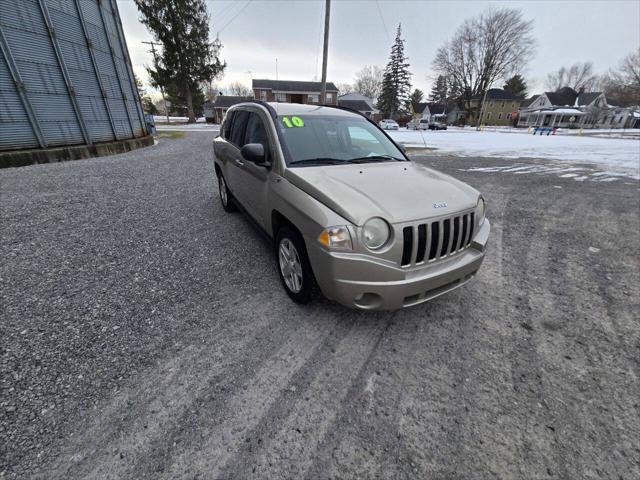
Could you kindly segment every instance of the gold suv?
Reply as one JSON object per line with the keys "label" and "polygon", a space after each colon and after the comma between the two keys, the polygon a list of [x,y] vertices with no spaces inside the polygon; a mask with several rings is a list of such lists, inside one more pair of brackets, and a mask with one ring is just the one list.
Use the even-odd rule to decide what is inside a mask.
{"label": "gold suv", "polygon": [[477,190],[451,177],[409,160],[402,149],[375,124],[359,113],[336,107],[278,103],[246,102],[234,106],[227,111],[219,136],[213,142],[215,167],[222,205],[227,212],[239,207],[274,241],[274,255],[282,283],[289,296],[296,302],[308,302],[316,282],[325,296],[347,306],[362,309],[396,309],[419,304],[461,286],[473,278],[483,261],[491,225],[485,216],[485,201]]}

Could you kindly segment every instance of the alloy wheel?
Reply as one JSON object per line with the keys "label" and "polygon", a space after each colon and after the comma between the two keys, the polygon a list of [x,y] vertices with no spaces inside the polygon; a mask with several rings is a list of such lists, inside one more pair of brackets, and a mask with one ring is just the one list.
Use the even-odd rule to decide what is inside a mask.
{"label": "alloy wheel", "polygon": [[298,293],[302,288],[303,276],[302,267],[299,255],[295,246],[288,238],[283,238],[280,243],[278,250],[278,255],[280,270],[285,283],[288,289],[294,293]]}

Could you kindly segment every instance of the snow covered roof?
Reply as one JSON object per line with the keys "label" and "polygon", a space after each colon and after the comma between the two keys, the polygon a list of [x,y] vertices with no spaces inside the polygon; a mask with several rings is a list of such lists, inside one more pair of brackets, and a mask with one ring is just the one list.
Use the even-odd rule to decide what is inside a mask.
{"label": "snow covered roof", "polygon": [[550,109],[540,110],[532,113],[545,114],[564,114],[581,115],[585,115],[585,112],[583,112],[577,109],[571,108],[558,108],[554,109]]}

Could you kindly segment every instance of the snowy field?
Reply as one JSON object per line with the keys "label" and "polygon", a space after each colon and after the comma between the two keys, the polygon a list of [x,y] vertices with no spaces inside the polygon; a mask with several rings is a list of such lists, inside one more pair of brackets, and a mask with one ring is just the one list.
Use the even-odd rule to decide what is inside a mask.
{"label": "snowy field", "polygon": [[640,178],[640,140],[634,139],[601,138],[592,136],[558,135],[552,136],[526,134],[526,130],[510,130],[478,131],[474,129],[451,128],[445,131],[411,131],[404,129],[388,132],[393,139],[408,147],[418,147],[435,149],[434,153],[440,153],[461,156],[515,158],[537,158],[554,160],[569,163],[587,163],[594,164],[609,171],[634,178]]}

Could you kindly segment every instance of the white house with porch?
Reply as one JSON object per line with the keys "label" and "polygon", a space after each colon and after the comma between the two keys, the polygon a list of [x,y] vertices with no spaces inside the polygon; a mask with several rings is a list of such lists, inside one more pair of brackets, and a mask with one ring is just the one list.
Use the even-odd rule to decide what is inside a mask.
{"label": "white house with porch", "polygon": [[545,92],[522,102],[520,108],[517,126],[521,127],[578,128],[592,128],[597,126],[600,121],[609,109],[604,93],[600,92],[577,92],[569,87],[564,87],[555,92]]}

